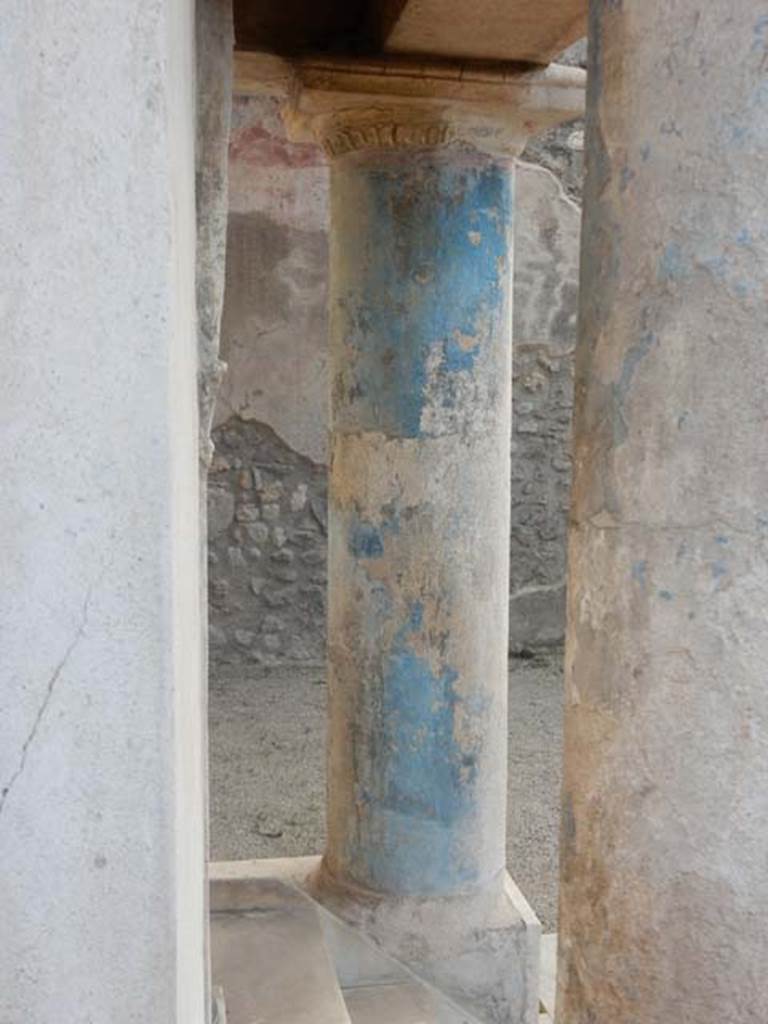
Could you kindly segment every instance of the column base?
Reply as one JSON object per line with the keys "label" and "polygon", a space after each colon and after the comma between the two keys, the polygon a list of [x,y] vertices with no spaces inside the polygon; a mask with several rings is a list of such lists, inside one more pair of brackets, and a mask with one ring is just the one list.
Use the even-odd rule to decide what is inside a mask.
{"label": "column base", "polygon": [[298,887],[336,919],[360,933],[404,967],[406,971],[443,994],[457,1006],[465,1009],[478,1024],[535,1024],[539,1019],[539,958],[541,927],[534,913],[508,874],[492,891],[449,898],[381,897],[363,890],[339,886],[323,869],[319,856],[270,860],[211,864],[211,880],[274,878]]}

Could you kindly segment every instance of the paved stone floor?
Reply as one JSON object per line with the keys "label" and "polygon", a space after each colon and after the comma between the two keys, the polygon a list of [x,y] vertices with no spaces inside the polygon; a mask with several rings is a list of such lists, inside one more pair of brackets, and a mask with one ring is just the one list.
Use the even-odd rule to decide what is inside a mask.
{"label": "paved stone floor", "polygon": [[[292,856],[320,852],[324,839],[324,742],[326,689],[322,669],[285,669],[247,673],[242,668],[227,666],[213,672],[210,705],[211,852],[214,859]],[[507,845],[509,869],[541,919],[545,931],[555,930],[557,903],[557,837],[562,739],[562,655],[558,653],[527,660],[515,659],[510,663],[509,778]]]}

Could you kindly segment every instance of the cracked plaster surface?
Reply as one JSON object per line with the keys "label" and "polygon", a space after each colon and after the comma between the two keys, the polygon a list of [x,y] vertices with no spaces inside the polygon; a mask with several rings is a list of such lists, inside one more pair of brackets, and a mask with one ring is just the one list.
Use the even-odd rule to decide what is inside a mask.
{"label": "cracked plaster surface", "polygon": [[5,805],[13,790],[15,785],[24,772],[29,751],[39,731],[54,695],[57,684],[73,654],[85,634],[91,594],[89,589],[84,601],[80,620],[74,636],[66,648],[62,656],[49,677],[40,703],[29,731],[21,747],[17,766],[0,791],[0,816],[4,812]]}

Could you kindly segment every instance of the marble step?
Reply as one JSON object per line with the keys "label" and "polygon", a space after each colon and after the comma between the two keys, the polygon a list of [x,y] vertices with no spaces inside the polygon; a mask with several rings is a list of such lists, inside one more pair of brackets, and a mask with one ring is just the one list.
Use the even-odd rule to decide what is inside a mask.
{"label": "marble step", "polygon": [[307,897],[279,881],[261,880],[257,882],[213,883],[211,887],[211,951],[213,984],[223,989],[227,1024],[351,1024],[315,906]]}
{"label": "marble step", "polygon": [[474,1024],[474,1021],[418,981],[364,986],[342,990],[352,1024]]}
{"label": "marble step", "polygon": [[[214,878],[211,883],[211,928],[213,985],[223,990],[226,1004],[226,1024],[480,1024],[475,1018],[373,944],[369,938],[336,917],[301,890],[288,872],[282,872],[282,877]],[[552,1024],[554,1013],[554,979],[556,959],[556,936],[544,936],[542,943],[540,1024]]]}

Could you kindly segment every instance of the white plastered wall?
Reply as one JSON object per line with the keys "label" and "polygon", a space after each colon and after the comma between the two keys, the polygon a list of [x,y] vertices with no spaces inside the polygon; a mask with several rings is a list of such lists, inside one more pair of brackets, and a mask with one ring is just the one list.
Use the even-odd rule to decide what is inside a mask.
{"label": "white plastered wall", "polygon": [[7,5],[0,37],[0,325],[0,650],[0,908],[0,1022],[6,1024],[167,1022],[201,1024],[205,1019],[203,728],[201,709],[194,221],[194,41],[192,0],[134,0],[132,4],[42,2]]}

